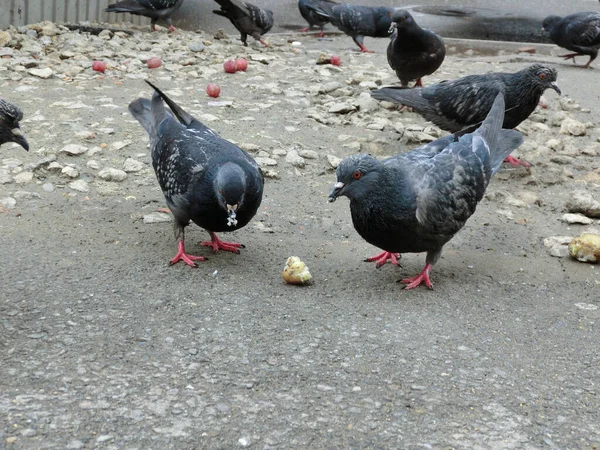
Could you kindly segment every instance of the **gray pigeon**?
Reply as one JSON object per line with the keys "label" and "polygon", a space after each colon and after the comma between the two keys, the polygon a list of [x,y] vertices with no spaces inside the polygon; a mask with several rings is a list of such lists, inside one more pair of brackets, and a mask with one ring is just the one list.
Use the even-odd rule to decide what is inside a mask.
{"label": "gray pigeon", "polygon": [[407,87],[410,80],[416,80],[415,86],[422,86],[421,77],[434,73],[441,65],[444,60],[446,52],[445,46],[441,37],[432,31],[421,28],[415,21],[411,14],[406,10],[401,9],[393,12],[391,28],[397,30],[392,36],[387,49],[387,58],[390,66],[396,73],[401,82],[402,86]]}
{"label": "gray pigeon", "polygon": [[[423,88],[407,89],[396,87],[385,87],[372,92],[372,98],[398,103],[412,108],[423,117],[445,130],[458,135],[474,131],[485,118],[498,92],[505,91],[506,109],[503,127],[508,129],[515,128],[535,110],[544,91],[550,88],[560,94],[561,92],[556,82],[557,70],[541,64],[534,64],[516,73],[492,73],[468,76],[443,82]],[[507,161],[512,165],[530,165],[511,156]]]}
{"label": "gray pigeon", "polygon": [[390,29],[392,21],[391,17],[396,8],[388,7],[377,7],[359,6],[348,4],[339,4],[337,5],[324,2],[320,2],[307,5],[308,9],[312,10],[318,15],[328,20],[341,31],[350,36],[363,52],[372,52],[365,47],[363,43],[365,36],[376,37],[388,37],[390,34]]}
{"label": "gray pigeon", "polygon": [[553,42],[561,47],[575,52],[559,56],[568,59],[572,59],[575,63],[575,57],[581,55],[587,55],[591,58],[583,67],[588,68],[592,62],[597,57],[600,46],[600,13],[594,12],[582,12],[562,17],[552,15],[545,18],[543,22],[543,29],[550,33],[550,37]]}
{"label": "gray pigeon", "polygon": [[19,121],[23,120],[23,113],[18,107],[0,98],[0,145],[9,142],[14,142],[20,145],[27,151],[29,150],[29,145],[25,137],[20,128]]}
{"label": "gray pigeon", "polygon": [[266,46],[269,46],[261,36],[265,34],[271,29],[274,23],[273,15],[272,11],[264,9],[247,2],[240,0],[215,0],[220,6],[221,10],[213,10],[213,13],[228,18],[235,27],[241,34],[241,42],[247,47],[247,36],[249,35]]}
{"label": "gray pigeon", "polygon": [[151,20],[151,30],[155,32],[155,26],[158,20],[164,20],[167,24],[170,31],[175,31],[175,27],[171,24],[171,16],[182,4],[184,0],[124,0],[107,6],[104,12],[127,13],[149,17]]}
{"label": "gray pigeon", "polygon": [[310,27],[303,28],[298,31],[304,32],[308,32],[311,27],[316,26],[320,28],[321,30],[317,37],[322,37],[325,35],[324,30],[324,25],[329,24],[329,19],[323,16],[318,14],[307,6],[317,4],[324,2],[334,5],[339,3],[332,0],[298,0],[298,6],[299,10],[302,16],[308,23]]}
{"label": "gray pigeon", "polygon": [[[184,243],[184,228],[192,221],[209,232],[211,240],[201,244],[210,247],[216,252],[220,249],[237,253],[242,245],[238,243],[221,241],[214,232],[231,231],[244,227],[256,213],[261,203],[263,190],[263,177],[254,159],[234,144],[224,139],[182,109],[157,88],[148,82],[155,90],[152,100],[141,98],[134,101],[129,105],[129,110],[149,134],[153,166],[167,203],[174,216],[174,225],[178,242],[178,254],[170,261],[171,265],[183,260],[189,266],[196,267],[195,261],[204,261],[204,257],[186,254]],[[164,102],[169,106],[170,111],[165,107]]]}
{"label": "gray pigeon", "polygon": [[396,263],[400,253],[414,253],[427,252],[425,267],[419,275],[402,280],[408,290],[423,284],[432,289],[429,272],[440,256],[443,247],[465,224],[482,198],[492,175],[498,171],[504,158],[522,143],[522,135],[516,130],[502,130],[505,108],[503,94],[496,95],[492,108],[483,123],[475,132],[463,135],[456,141],[452,135],[440,139],[409,152],[380,161],[369,155],[361,154],[346,157],[337,168],[337,182],[329,197],[330,202],[343,195],[349,198],[353,224],[358,233],[368,242],[384,250],[381,254],[368,260],[377,261],[377,268],[389,259]]}

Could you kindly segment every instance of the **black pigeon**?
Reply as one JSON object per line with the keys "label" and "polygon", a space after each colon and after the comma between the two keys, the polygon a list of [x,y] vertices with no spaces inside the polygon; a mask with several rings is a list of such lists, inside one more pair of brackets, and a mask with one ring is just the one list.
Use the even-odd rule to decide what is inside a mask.
{"label": "black pigeon", "polygon": [[[189,266],[196,267],[195,261],[202,261],[206,258],[186,254],[184,244],[184,228],[192,221],[209,232],[212,240],[201,244],[212,248],[215,253],[220,249],[237,253],[242,244],[221,241],[214,232],[231,231],[244,227],[256,213],[262,199],[263,187],[263,177],[254,159],[234,144],[224,139],[182,109],[157,88],[148,82],[155,90],[152,100],[141,98],[134,101],[129,105],[129,110],[149,134],[153,166],[167,203],[175,218],[174,224],[178,243],[178,254],[170,261],[171,265],[183,260]],[[165,107],[163,100],[170,107],[170,111]]]}
{"label": "black pigeon", "polygon": [[522,143],[522,135],[514,130],[501,130],[505,109],[503,96],[500,92],[496,98],[490,111],[483,123],[475,132],[463,135],[456,142],[453,135],[445,137],[409,152],[380,161],[369,155],[363,154],[353,155],[343,159],[337,169],[337,181],[329,198],[330,202],[343,195],[349,198],[353,224],[358,233],[368,242],[384,250],[381,254],[368,260],[377,261],[377,268],[389,259],[396,263],[400,253],[414,253],[427,252],[425,267],[419,275],[402,280],[407,289],[413,289],[422,283],[431,288],[429,272],[440,256],[443,246],[464,226],[466,221],[475,211],[493,174],[498,171],[504,158]]}
{"label": "black pigeon", "polygon": [[543,22],[543,29],[550,33],[550,37],[553,42],[561,47],[576,52],[559,56],[567,59],[572,59],[575,63],[575,57],[581,55],[587,55],[591,58],[583,67],[588,68],[592,62],[597,57],[600,46],[600,13],[594,12],[583,12],[561,17],[552,15],[545,18]]}
{"label": "black pigeon", "polygon": [[388,7],[377,7],[359,6],[348,4],[333,5],[325,2],[320,2],[307,5],[309,9],[314,11],[320,16],[329,20],[332,24],[351,37],[361,50],[361,52],[372,52],[364,46],[363,42],[365,36],[376,37],[388,37],[390,33],[390,29],[392,21],[391,17],[396,8]]}
{"label": "black pigeon", "polygon": [[403,86],[407,86],[411,80],[416,80],[415,86],[422,86],[421,77],[434,73],[441,65],[445,57],[446,51],[442,38],[434,32],[420,27],[409,12],[405,10],[396,10],[393,14],[391,27],[397,30],[392,36],[387,49],[387,58],[390,66],[395,71]]}
{"label": "black pigeon", "polygon": [[23,120],[23,113],[18,107],[0,98],[0,145],[9,142],[14,142],[20,145],[27,151],[29,150],[29,145],[25,137],[20,128],[19,121]]}
{"label": "black pigeon", "polygon": [[310,27],[303,28],[298,31],[304,32],[308,32],[311,27],[316,26],[320,28],[321,32],[316,37],[322,37],[325,35],[324,30],[324,26],[329,23],[329,19],[323,16],[318,14],[312,9],[307,6],[322,3],[328,3],[334,5],[338,4],[337,2],[330,0],[298,0],[298,6],[299,10],[302,16],[308,23]]}
{"label": "black pigeon", "polygon": [[247,2],[240,0],[215,0],[220,6],[221,10],[213,10],[213,13],[228,18],[235,27],[241,34],[242,43],[247,47],[247,36],[249,35],[266,46],[269,46],[261,36],[265,34],[271,29],[274,23],[273,15],[272,11],[264,9]]}
{"label": "black pigeon", "polygon": [[[372,92],[372,98],[398,103],[412,108],[423,117],[445,130],[458,135],[474,131],[485,118],[498,92],[505,91],[506,107],[503,128],[510,129],[515,128],[534,111],[544,91],[549,88],[560,94],[561,92],[556,82],[557,70],[541,64],[535,64],[515,73],[492,73],[466,76],[458,79],[445,81],[424,88],[408,89],[396,87],[385,87]],[[510,156],[507,161],[512,165],[530,165]]]}
{"label": "black pigeon", "polygon": [[175,31],[175,27],[171,24],[171,16],[182,4],[184,0],[124,0],[107,6],[104,12],[127,13],[149,17],[151,20],[151,30],[155,32],[155,25],[159,19],[164,20],[168,25],[169,31]]}

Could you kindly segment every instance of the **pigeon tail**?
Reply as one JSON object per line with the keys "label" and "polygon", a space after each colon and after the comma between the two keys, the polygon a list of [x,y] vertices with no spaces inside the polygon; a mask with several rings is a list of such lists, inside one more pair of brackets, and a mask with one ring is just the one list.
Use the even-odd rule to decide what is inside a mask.
{"label": "pigeon tail", "polygon": [[418,88],[411,89],[406,87],[397,87],[391,86],[389,87],[385,87],[371,92],[371,96],[376,100],[385,101],[396,103],[412,108],[418,111],[426,110],[431,108],[430,102],[422,96],[422,89]]}
{"label": "pigeon tail", "polygon": [[185,111],[174,102],[165,94],[157,87],[147,80],[145,80],[147,84],[151,86],[162,100],[164,100],[180,122],[185,125],[188,126],[195,120],[190,114]]}

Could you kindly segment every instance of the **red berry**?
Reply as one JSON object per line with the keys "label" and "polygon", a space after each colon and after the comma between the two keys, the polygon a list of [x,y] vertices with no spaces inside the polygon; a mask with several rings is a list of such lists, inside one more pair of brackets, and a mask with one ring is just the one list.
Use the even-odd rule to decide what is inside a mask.
{"label": "red berry", "polygon": [[207,94],[211,97],[215,98],[219,97],[221,91],[220,86],[214,83],[209,83],[206,89]]}
{"label": "red berry", "polygon": [[226,73],[235,73],[237,70],[236,64],[235,60],[226,60],[223,65],[224,69]]}
{"label": "red berry", "polygon": [[162,63],[161,59],[157,57],[152,57],[147,60],[147,64],[148,68],[153,69],[161,67]]}
{"label": "red berry", "polygon": [[236,68],[239,71],[246,71],[246,70],[248,66],[247,60],[243,58],[238,58],[235,60]]}
{"label": "red berry", "polygon": [[339,66],[341,65],[341,57],[337,55],[332,55],[330,58],[330,62],[332,65]]}
{"label": "red berry", "polygon": [[93,61],[92,65],[92,69],[99,72],[104,73],[106,69],[106,63],[102,61]]}

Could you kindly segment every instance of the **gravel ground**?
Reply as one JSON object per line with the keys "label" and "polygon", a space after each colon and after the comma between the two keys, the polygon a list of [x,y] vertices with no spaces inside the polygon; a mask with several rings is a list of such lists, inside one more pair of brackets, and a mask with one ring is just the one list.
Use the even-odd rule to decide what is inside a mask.
{"label": "gravel ground", "polygon": [[[45,24],[0,35],[0,95],[22,107],[26,118],[21,125],[31,144],[30,154],[11,144],[2,146],[0,173],[0,292],[0,447],[19,449],[314,448],[363,448],[594,449],[600,445],[600,312],[598,267],[568,258],[565,242],[585,231],[599,232],[600,190],[597,70],[581,70],[551,55],[451,50],[441,70],[423,83],[492,70],[515,71],[536,60],[556,66],[563,97],[548,92],[547,105],[520,126],[527,140],[516,154],[534,165],[531,169],[505,167],[494,179],[476,214],[449,244],[432,272],[433,290],[404,291],[395,281],[421,271],[425,255],[404,255],[401,269],[387,264],[379,270],[362,260],[377,252],[353,231],[347,200],[326,203],[338,159],[361,150],[382,157],[407,150],[444,133],[415,114],[370,101],[369,89],[397,81],[385,59],[385,40],[366,39],[375,54],[359,54],[347,36],[318,40],[311,36],[268,36],[273,48],[242,47],[236,38],[218,40],[207,34],[140,31],[90,36]],[[211,257],[197,269],[166,264],[176,251],[169,215],[156,211],[166,206],[151,167],[146,134],[126,110],[130,100],[151,94],[143,79],[150,78],[192,114],[257,157],[267,176],[263,204],[253,222],[230,237],[247,245],[241,254],[210,254],[197,243],[208,235],[192,225],[186,234],[189,251]],[[288,256],[299,255],[309,267],[315,282],[307,287],[286,286],[279,275]],[[249,70],[230,75],[221,70],[224,58],[246,56]],[[315,65],[322,50],[342,56],[342,66]],[[212,101],[204,93],[208,81],[221,84],[221,98]],[[149,56],[162,57],[163,67],[151,70],[144,63]],[[109,64],[105,75],[90,70],[96,58]]]}

